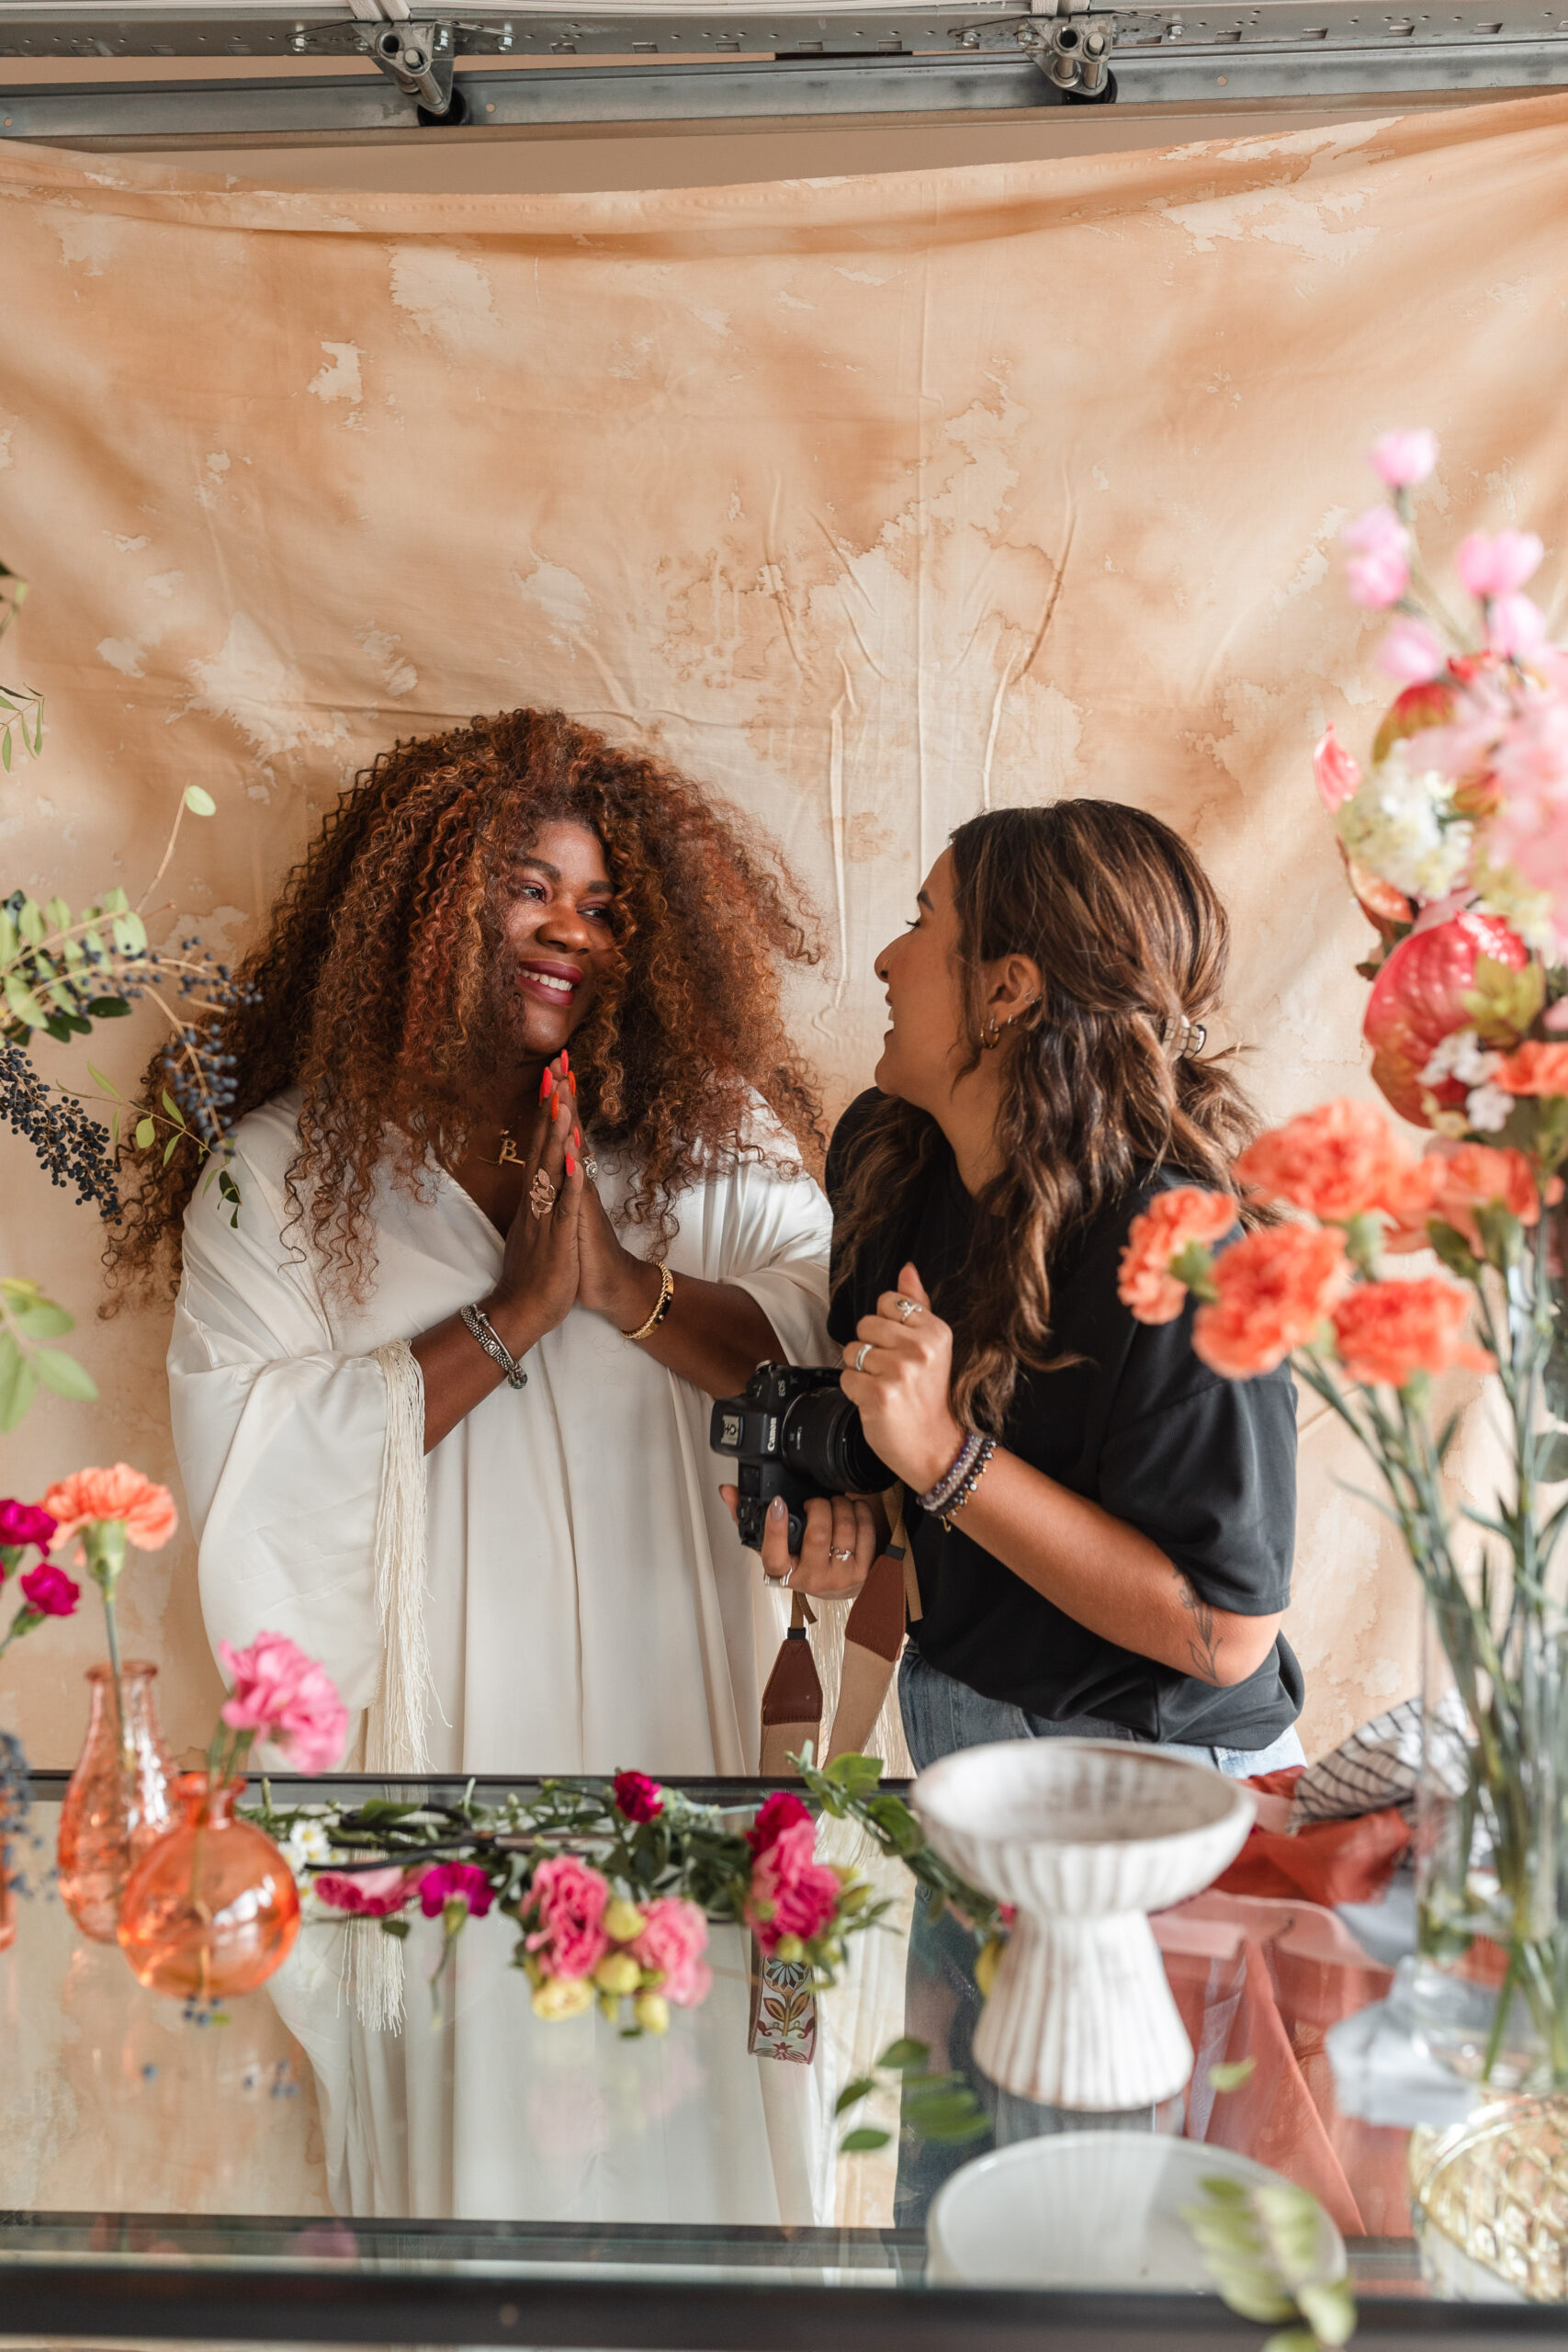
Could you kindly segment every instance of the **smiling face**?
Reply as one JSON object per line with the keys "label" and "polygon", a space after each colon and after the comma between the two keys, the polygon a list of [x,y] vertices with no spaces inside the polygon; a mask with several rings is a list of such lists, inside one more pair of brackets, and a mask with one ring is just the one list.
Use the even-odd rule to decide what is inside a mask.
{"label": "smiling face", "polygon": [[958,917],[953,897],[953,856],[949,849],[937,859],[918,895],[916,919],[878,956],[874,967],[887,992],[889,1025],[874,1080],[881,1092],[900,1098],[940,1117],[951,1101],[953,1081],[967,1057],[963,1035]]}
{"label": "smiling face", "polygon": [[592,830],[569,819],[543,822],[526,846],[511,857],[498,893],[502,939],[495,972],[496,1012],[509,1048],[522,1061],[549,1060],[561,1050],[585,1017],[614,956],[613,888],[601,842]]}

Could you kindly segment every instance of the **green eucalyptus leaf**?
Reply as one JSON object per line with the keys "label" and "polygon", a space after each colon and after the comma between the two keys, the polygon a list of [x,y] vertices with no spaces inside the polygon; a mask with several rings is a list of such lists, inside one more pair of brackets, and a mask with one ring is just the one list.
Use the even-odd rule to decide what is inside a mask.
{"label": "green eucalyptus leaf", "polygon": [[54,1393],[73,1401],[90,1402],[96,1399],[98,1393],[92,1377],[76,1360],[62,1351],[44,1347],[35,1350],[34,1360],[39,1379]]}

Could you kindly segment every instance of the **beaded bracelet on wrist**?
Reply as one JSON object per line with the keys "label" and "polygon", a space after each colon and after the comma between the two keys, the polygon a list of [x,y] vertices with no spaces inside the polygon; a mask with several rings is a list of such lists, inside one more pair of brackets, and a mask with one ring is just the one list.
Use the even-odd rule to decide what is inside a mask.
{"label": "beaded bracelet on wrist", "polygon": [[953,1496],[972,1469],[984,1441],[977,1431],[970,1431],[966,1435],[955,1458],[945,1473],[923,1494],[917,1498],[917,1506],[924,1513],[941,1515],[948,1507]]}
{"label": "beaded bracelet on wrist", "polygon": [[953,1516],[964,1507],[974,1492],[997,1449],[995,1440],[987,1436],[982,1440],[971,1466],[954,1492],[939,1512],[945,1529],[950,1529]]}

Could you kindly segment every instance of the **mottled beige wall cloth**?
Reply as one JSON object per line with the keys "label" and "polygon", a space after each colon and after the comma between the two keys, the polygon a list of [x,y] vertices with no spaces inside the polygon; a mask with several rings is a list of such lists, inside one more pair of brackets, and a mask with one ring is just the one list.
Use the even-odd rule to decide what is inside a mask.
{"label": "mottled beige wall cloth", "polygon": [[[657,195],[471,199],[268,192],[123,162],[8,148],[0,159],[0,550],[35,586],[4,665],[47,691],[51,729],[43,761],[0,786],[5,877],[80,900],[113,880],[142,888],[182,785],[199,780],[220,804],[171,869],[155,932],[243,944],[324,806],[378,744],[509,703],[554,702],[626,739],[639,732],[775,829],[825,908],[828,961],[799,999],[800,1026],[836,1107],[865,1077],[882,1024],[870,965],[951,825],[982,806],[1092,792],[1140,801],[1197,842],[1236,914],[1234,1021],[1271,1111],[1360,1086],[1359,928],[1312,792],[1307,753],[1325,718],[1359,739],[1379,704],[1370,628],[1334,581],[1336,532],[1373,487],[1359,455],[1377,429],[1430,423],[1444,439],[1437,537],[1518,518],[1561,538],[1568,471],[1560,406],[1568,277],[1568,99],[1476,111],[1083,162]],[[6,1144],[4,1266],[42,1276],[78,1313],[100,1406],[43,1405],[6,1445],[2,1490],[29,1494],[73,1464],[123,1456],[172,1477],[159,1312],[94,1327],[94,1227]],[[1307,1414],[1294,1633],[1310,1677],[1309,1744],[1412,1686],[1412,1584],[1370,1509],[1337,1484],[1360,1466]],[[127,1578],[130,1647],[160,1657],[175,1747],[206,1736],[215,1692],[185,1542]],[[99,1639],[92,1621],[12,1654],[0,1702],[42,1762],[70,1759],[82,1716],[79,1668]],[[107,1032],[94,1055],[123,1083],[146,1046]]]}

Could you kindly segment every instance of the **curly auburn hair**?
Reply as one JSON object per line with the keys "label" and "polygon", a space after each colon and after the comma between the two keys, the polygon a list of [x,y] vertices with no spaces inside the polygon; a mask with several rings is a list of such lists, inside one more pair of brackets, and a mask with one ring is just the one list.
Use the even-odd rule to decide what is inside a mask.
{"label": "curly auburn hair", "polygon": [[[964,1071],[976,1068],[982,1050],[983,966],[1013,953],[1030,956],[1043,973],[1043,993],[1001,1047],[1000,1170],[983,1192],[954,1330],[953,1409],[965,1423],[1000,1433],[1021,1366],[1040,1370],[1068,1361],[1051,1351],[1051,1267],[1061,1242],[1136,1183],[1140,1169],[1171,1167],[1207,1188],[1235,1193],[1230,1161],[1258,1130],[1258,1117],[1231,1071],[1235,1047],[1199,1058],[1189,1030],[1217,1007],[1228,963],[1229,922],[1223,904],[1192,850],[1161,820],[1123,804],[1069,798],[1043,808],[999,808],[967,821],[951,835]],[[837,1207],[834,1256],[837,1287],[849,1279],[860,1252],[896,1234],[942,1138],[936,1121],[918,1107],[890,1097],[875,1105],[858,1130]],[[1238,1201],[1238,1219],[1256,1224],[1258,1214]]]}
{"label": "curly auburn hair", "polygon": [[[797,1169],[787,1144],[758,1141],[755,1095],[818,1169],[824,1133],[816,1086],[785,1035],[780,1003],[782,966],[818,960],[811,917],[782,859],[733,810],[647,752],[622,749],[558,712],[519,709],[390,747],[355,778],[286,882],[263,942],[236,973],[236,1002],[215,1015],[203,1046],[231,1057],[232,1123],[294,1085],[303,1096],[288,1196],[330,1277],[362,1295],[374,1262],[368,1208],[393,1130],[392,1181],[418,1192],[432,1152],[450,1170],[461,1158],[474,1110],[467,1081],[487,1017],[487,984],[499,944],[498,880],[507,860],[551,820],[576,820],[598,836],[614,889],[614,958],[571,1046],[583,1125],[603,1146],[626,1151],[638,1170],[626,1215],[670,1238],[675,1195],[713,1167],[745,1159]],[[178,1285],[183,1216],[201,1172],[197,1154],[181,1149],[164,1166],[158,1143],[131,1158],[138,1181],[104,1256],[112,1284],[144,1295]],[[151,1100],[168,1080],[162,1049],[148,1069]]]}

